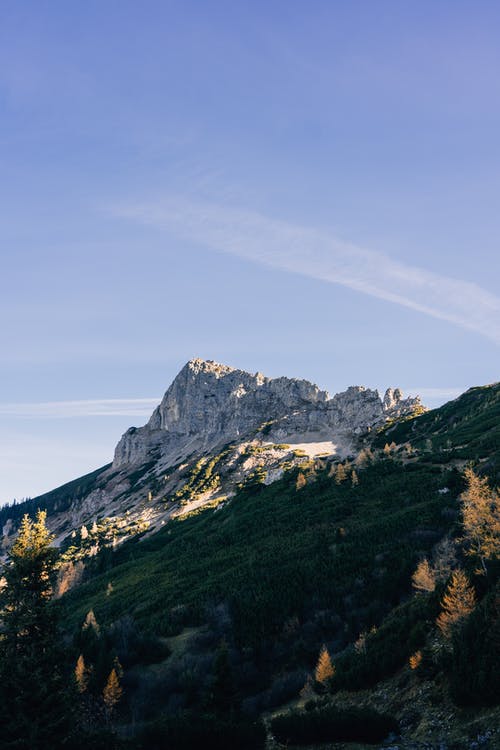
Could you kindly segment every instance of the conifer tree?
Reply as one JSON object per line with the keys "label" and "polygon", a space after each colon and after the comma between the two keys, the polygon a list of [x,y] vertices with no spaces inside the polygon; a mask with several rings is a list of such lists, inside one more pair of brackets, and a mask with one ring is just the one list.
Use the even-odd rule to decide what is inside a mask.
{"label": "conifer tree", "polygon": [[335,476],[335,483],[339,485],[344,481],[346,480],[347,476],[346,471],[342,463],[339,463],[336,469]]}
{"label": "conifer tree", "polygon": [[103,699],[108,715],[111,715],[115,710],[123,694],[123,690],[120,684],[120,681],[114,666],[109,675],[103,691]]}
{"label": "conifer tree", "polygon": [[416,670],[422,663],[423,657],[422,650],[418,650],[412,654],[409,658],[409,665],[412,670]]}
{"label": "conifer tree", "polygon": [[297,491],[303,488],[306,484],[306,479],[303,473],[299,472],[297,476],[296,483],[296,489]]}
{"label": "conifer tree", "polygon": [[327,647],[323,645],[320,652],[315,670],[315,678],[316,682],[325,687],[327,683],[335,674],[335,668],[332,663]]}
{"label": "conifer tree", "polygon": [[415,571],[412,577],[412,584],[418,593],[428,593],[435,590],[436,582],[435,574],[428,561],[427,558],[425,558],[419,562]]}
{"label": "conifer tree", "polygon": [[359,479],[357,474],[355,470],[353,470],[351,476],[351,484],[353,488],[359,484]]}
{"label": "conifer tree", "polygon": [[24,515],[17,538],[11,549],[4,574],[6,584],[1,591],[0,612],[2,627],[0,638],[0,726],[2,750],[42,750],[63,748],[72,730],[69,681],[64,678],[62,655],[60,651],[55,610],[51,604],[52,582],[57,552],[51,546],[52,538],[45,524],[46,512],[38,511],[35,521]]}
{"label": "conifer tree", "polygon": [[80,693],[84,693],[87,689],[91,671],[85,663],[84,656],[80,654],[77,661],[74,672],[77,688]]}
{"label": "conifer tree", "polygon": [[97,638],[100,634],[100,627],[95,616],[93,609],[90,609],[85,618],[84,622],[82,626],[82,631],[86,631],[88,630],[94,633]]}
{"label": "conifer tree", "polygon": [[465,471],[464,475],[467,485],[466,490],[462,497],[462,518],[465,540],[468,554],[477,557],[481,565],[482,572],[486,574],[487,570],[486,561],[500,557],[500,500],[497,492],[491,489],[488,484],[488,479],[477,476],[469,466]]}
{"label": "conifer tree", "polygon": [[363,468],[373,461],[374,457],[373,454],[369,448],[363,448],[359,453],[355,461],[356,467]]}
{"label": "conifer tree", "polygon": [[453,572],[450,582],[442,599],[442,611],[435,622],[446,639],[451,639],[453,635],[475,608],[476,600],[475,593],[466,575],[462,570],[459,569]]}

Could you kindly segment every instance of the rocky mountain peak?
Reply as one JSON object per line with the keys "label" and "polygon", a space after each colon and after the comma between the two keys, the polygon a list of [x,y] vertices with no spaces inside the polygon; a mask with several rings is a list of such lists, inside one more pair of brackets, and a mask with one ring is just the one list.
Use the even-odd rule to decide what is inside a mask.
{"label": "rocky mountain peak", "polygon": [[388,388],[385,393],[383,400],[384,411],[390,410],[396,407],[403,400],[402,391],[398,388]]}
{"label": "rocky mountain peak", "polygon": [[338,435],[358,434],[387,419],[411,412],[417,403],[415,399],[403,400],[400,389],[388,389],[382,402],[377,392],[360,386],[354,386],[330,399],[328,393],[309,381],[286,377],[268,378],[260,373],[254,374],[209,360],[196,358],[189,361],[179,372],[145,427],[129,429],[118,443],[115,453],[114,466],[145,461],[152,455],[161,456],[166,466],[174,464],[195,453],[205,453],[223,444],[255,434],[264,422],[272,421],[271,436],[283,440],[289,435],[313,436],[329,440]]}
{"label": "rocky mountain peak", "polygon": [[181,374],[185,368],[186,369],[196,375],[201,373],[212,374],[216,377],[222,377],[227,374],[236,370],[233,367],[210,360],[206,360],[199,358],[193,358],[186,364],[179,374]]}

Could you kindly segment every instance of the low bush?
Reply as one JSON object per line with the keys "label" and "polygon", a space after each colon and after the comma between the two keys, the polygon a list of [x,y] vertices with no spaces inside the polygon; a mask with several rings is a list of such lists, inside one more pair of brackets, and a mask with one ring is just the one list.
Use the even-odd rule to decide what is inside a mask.
{"label": "low bush", "polygon": [[182,750],[202,748],[206,750],[259,750],[265,748],[266,734],[263,724],[259,722],[252,722],[240,717],[221,719],[213,715],[204,715],[184,713],[173,717],[169,717],[146,726],[138,736],[138,747],[144,750]]}
{"label": "low bush", "polygon": [[271,723],[271,730],[276,739],[283,744],[305,745],[322,742],[352,741],[374,743],[382,741],[392,732],[398,732],[397,722],[392,717],[380,714],[369,709],[357,708],[346,710],[329,707],[302,712],[289,713],[274,718]]}

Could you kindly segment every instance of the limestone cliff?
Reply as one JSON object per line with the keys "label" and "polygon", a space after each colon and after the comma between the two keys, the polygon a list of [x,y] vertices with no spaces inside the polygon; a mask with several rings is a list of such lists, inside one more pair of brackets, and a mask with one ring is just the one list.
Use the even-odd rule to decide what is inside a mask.
{"label": "limestone cliff", "polygon": [[319,440],[346,439],[370,429],[388,419],[412,413],[420,404],[418,399],[403,399],[400,389],[388,389],[382,401],[377,391],[354,386],[330,399],[329,394],[308,381],[283,377],[271,379],[259,373],[255,375],[211,361],[193,359],[184,366],[171,385],[147,424],[143,427],[129,429],[116,446],[113,468],[143,463],[152,458],[161,458],[164,466],[173,465],[196,453],[206,453],[229,442],[251,438],[267,422],[269,438],[283,441],[291,437],[295,440]]}

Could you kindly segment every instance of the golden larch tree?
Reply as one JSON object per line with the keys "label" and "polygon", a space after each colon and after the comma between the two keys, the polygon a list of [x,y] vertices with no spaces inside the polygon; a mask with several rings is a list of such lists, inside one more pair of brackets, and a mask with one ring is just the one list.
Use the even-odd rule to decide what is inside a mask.
{"label": "golden larch tree", "polygon": [[344,465],[341,463],[339,463],[336,469],[335,476],[335,483],[339,485],[340,484],[346,480],[347,476],[347,474]]}
{"label": "golden larch tree", "polygon": [[498,492],[490,488],[487,477],[480,477],[469,467],[465,470],[464,475],[467,485],[466,490],[462,495],[462,520],[467,553],[472,556],[477,557],[481,565],[481,570],[485,575],[487,572],[486,562],[500,557],[500,501]]}
{"label": "golden larch tree", "polygon": [[94,632],[97,637],[100,633],[100,627],[95,616],[93,609],[90,609],[85,618],[84,622],[82,626],[82,631],[90,630]]}
{"label": "golden larch tree", "polygon": [[416,670],[421,665],[423,657],[422,652],[421,650],[418,650],[412,654],[409,658],[409,665],[412,670]]}
{"label": "golden larch tree", "polygon": [[108,713],[112,713],[119,702],[123,694],[123,690],[120,684],[120,681],[115,668],[113,666],[103,691],[103,699]]}
{"label": "golden larch tree", "polygon": [[84,693],[87,689],[91,670],[86,666],[84,658],[82,654],[80,654],[77,661],[74,672],[75,676],[76,684],[77,688],[80,693]]}
{"label": "golden larch tree", "polygon": [[468,578],[462,570],[459,569],[453,572],[450,582],[446,590],[441,603],[442,610],[436,621],[436,623],[441,632],[447,639],[451,639],[452,635],[461,625],[474,609],[476,604],[476,599],[474,590],[470,583]]}
{"label": "golden larch tree", "polygon": [[322,645],[315,670],[315,678],[316,682],[324,686],[335,674],[335,668],[332,662],[326,645]]}
{"label": "golden larch tree", "polygon": [[299,472],[297,476],[296,483],[296,489],[297,491],[303,488],[307,483],[306,479],[303,473]]}
{"label": "golden larch tree", "polygon": [[363,448],[359,453],[355,461],[356,466],[360,468],[364,468],[366,466],[374,460],[374,456],[372,452],[369,448]]}
{"label": "golden larch tree", "polygon": [[359,479],[357,474],[355,470],[353,470],[351,476],[351,484],[353,488],[359,484]]}
{"label": "golden larch tree", "polygon": [[419,562],[415,571],[412,577],[412,584],[414,589],[419,593],[427,593],[435,590],[436,582],[435,574],[427,558],[425,558]]}

